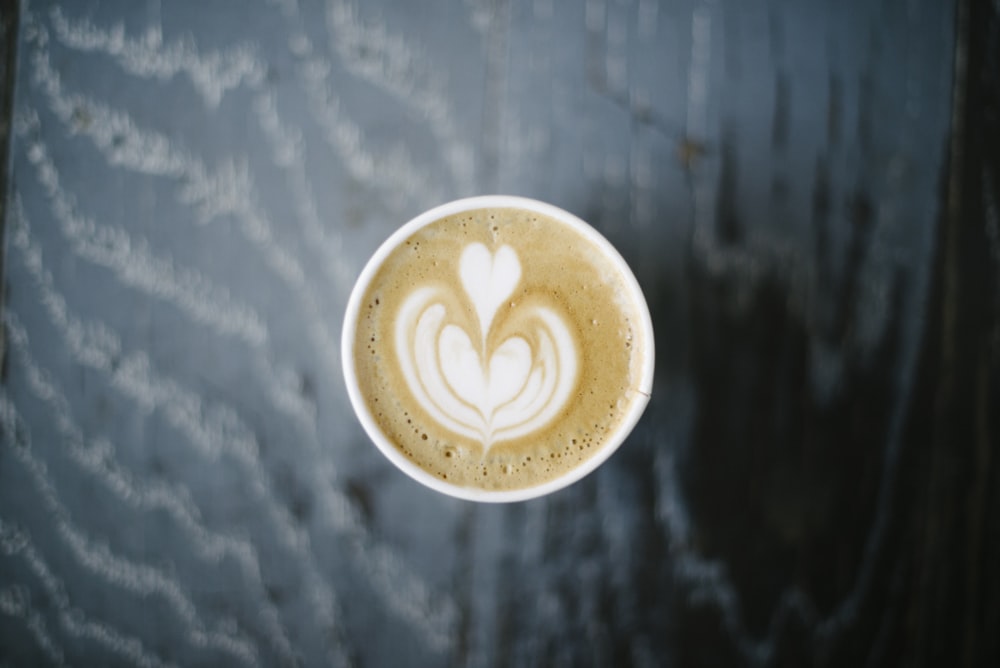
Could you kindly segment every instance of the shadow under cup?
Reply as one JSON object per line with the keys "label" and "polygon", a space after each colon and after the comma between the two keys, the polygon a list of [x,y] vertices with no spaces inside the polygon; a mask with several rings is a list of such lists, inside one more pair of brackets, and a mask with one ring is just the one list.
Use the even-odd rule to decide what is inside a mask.
{"label": "shadow under cup", "polygon": [[411,478],[445,495],[481,502],[525,501],[562,489],[593,471],[617,450],[638,421],[648,403],[653,380],[654,346],[650,315],[640,287],[623,258],[601,234],[576,216],[546,203],[514,196],[484,196],[453,201],[421,214],[398,229],[377,250],[362,271],[348,301],[342,336],[343,369],[350,402],[369,437],[386,457]]}

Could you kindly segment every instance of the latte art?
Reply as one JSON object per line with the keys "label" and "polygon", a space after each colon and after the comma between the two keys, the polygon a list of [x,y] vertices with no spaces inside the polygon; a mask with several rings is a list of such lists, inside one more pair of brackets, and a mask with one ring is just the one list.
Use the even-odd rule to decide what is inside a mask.
{"label": "latte art", "polygon": [[[520,281],[521,267],[516,251],[504,244],[493,255],[481,242],[466,245],[459,262],[460,284],[477,317],[478,330],[471,336],[469,328],[456,323],[443,298],[448,286],[418,286],[404,301],[398,315],[395,333],[395,350],[408,388],[421,407],[441,426],[480,443],[485,453],[496,442],[525,436],[544,427],[562,411],[577,382],[577,347],[566,321],[552,308],[535,304],[516,305],[509,301]],[[507,303],[511,318],[522,324],[523,329],[501,340],[491,335],[501,307]]]}
{"label": "latte art", "polygon": [[348,305],[343,342],[344,368],[351,401],[374,443],[398,466],[425,484],[464,498],[499,500],[522,499],[587,474],[619,446],[647,403],[652,379],[652,334],[642,294],[621,258],[592,228],[564,212],[533,201],[506,197],[488,197],[461,201],[430,211],[405,225],[383,245],[364,269]]}

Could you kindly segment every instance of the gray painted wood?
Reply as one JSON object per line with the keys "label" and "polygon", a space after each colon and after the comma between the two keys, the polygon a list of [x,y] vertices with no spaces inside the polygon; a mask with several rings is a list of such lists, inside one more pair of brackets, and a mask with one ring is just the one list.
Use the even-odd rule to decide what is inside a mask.
{"label": "gray painted wood", "polygon": [[[653,0],[403,2],[35,2],[21,5],[5,224],[6,354],[0,409],[0,659],[12,664],[457,666],[874,665],[997,658],[996,508],[997,271],[995,118],[975,96],[995,95],[997,12],[985,3]],[[340,375],[338,339],[347,293],[367,257],[393,229],[428,207],[458,197],[492,191],[550,200],[590,221],[616,244],[636,272],[655,317],[658,364],[653,402],[632,437],[598,473],[547,499],[507,506],[479,506],[439,497],[399,473],[369,444],[350,411]]]}

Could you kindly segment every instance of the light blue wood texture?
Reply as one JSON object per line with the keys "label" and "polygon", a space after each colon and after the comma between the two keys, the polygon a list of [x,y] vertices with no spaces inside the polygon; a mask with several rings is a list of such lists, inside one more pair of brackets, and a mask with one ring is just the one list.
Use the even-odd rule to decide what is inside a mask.
{"label": "light blue wood texture", "polygon": [[[14,664],[482,666],[773,664],[790,633],[816,658],[842,634],[859,632],[877,659],[877,628],[867,616],[891,524],[907,409],[926,320],[952,100],[954,8],[951,2],[629,0],[410,2],[28,2],[23,5],[13,117],[11,190],[6,217],[7,369],[0,402],[0,600],[5,650]],[[366,440],[347,403],[338,359],[341,316],[350,287],[371,251],[401,223],[443,200],[495,192],[536,197],[570,210],[602,230],[630,262],[654,311],[659,363],[653,401],[633,436],[599,472],[551,498],[512,506],[476,506],[435,495],[398,473]],[[838,545],[837,571],[812,572],[794,557]]]}

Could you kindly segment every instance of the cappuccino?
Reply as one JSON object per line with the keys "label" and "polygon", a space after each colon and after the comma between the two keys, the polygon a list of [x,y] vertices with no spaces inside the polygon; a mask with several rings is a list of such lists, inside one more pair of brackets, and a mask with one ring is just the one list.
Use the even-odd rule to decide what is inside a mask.
{"label": "cappuccino", "polygon": [[597,466],[618,445],[644,408],[651,385],[652,343],[648,312],[631,272],[601,236],[577,219],[573,225],[525,199],[525,206],[487,206],[520,201],[515,198],[480,198],[482,206],[445,214],[405,232],[359,281],[345,328],[344,360],[357,409],[392,448],[410,463],[439,481],[450,494],[462,489],[498,492],[535,488]]}

